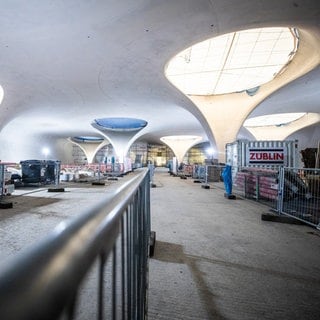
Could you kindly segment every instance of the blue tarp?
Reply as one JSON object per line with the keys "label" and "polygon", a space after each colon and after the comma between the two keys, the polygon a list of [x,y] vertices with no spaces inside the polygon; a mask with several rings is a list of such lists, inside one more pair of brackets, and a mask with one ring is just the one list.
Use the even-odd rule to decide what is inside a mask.
{"label": "blue tarp", "polygon": [[231,167],[230,165],[226,165],[226,166],[222,173],[223,180],[224,182],[225,188],[227,195],[231,195],[232,193],[232,174]]}

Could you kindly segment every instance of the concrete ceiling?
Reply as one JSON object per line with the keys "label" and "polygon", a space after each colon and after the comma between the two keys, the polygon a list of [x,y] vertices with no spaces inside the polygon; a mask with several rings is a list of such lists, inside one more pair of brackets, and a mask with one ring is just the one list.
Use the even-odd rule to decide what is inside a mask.
{"label": "concrete ceiling", "polygon": [[[28,158],[41,157],[41,146],[50,145],[52,149],[52,157],[64,159],[69,136],[96,136],[100,134],[91,124],[94,119],[109,117],[131,117],[147,120],[148,126],[139,132],[138,139],[158,143],[162,136],[185,134],[202,136],[205,141],[210,135],[204,117],[190,100],[169,83],[164,74],[165,65],[178,52],[200,41],[233,31],[261,27],[287,26],[312,30],[320,36],[320,2],[316,0],[271,0],[267,1],[251,0],[196,0],[151,1],[147,0],[104,0],[92,1],[88,0],[22,1],[2,0],[0,22],[0,84],[5,92],[0,108],[0,160],[17,161]],[[278,90],[259,104],[250,116],[288,112],[320,112],[320,70],[319,65],[316,69]],[[319,126],[313,126],[316,131]]]}

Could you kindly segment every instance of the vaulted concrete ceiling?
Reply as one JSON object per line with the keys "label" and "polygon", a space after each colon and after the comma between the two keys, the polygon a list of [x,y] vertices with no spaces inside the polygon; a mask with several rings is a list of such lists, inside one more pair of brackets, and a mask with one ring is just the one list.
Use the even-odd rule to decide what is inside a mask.
{"label": "vaulted concrete ceiling", "polygon": [[[41,157],[41,146],[51,146],[51,157],[65,160],[70,152],[70,136],[96,136],[100,134],[91,124],[94,119],[109,117],[130,117],[143,119],[148,122],[147,127],[140,131],[137,138],[158,143],[163,136],[186,134],[200,136],[214,143],[210,128],[203,115],[190,99],[174,87],[164,75],[165,66],[172,57],[183,49],[203,40],[234,31],[262,27],[294,27],[312,31],[320,40],[320,2],[316,0],[271,0],[267,1],[251,0],[196,0],[151,1],[147,0],[106,0],[90,1],[86,0],[22,1],[2,0],[1,5],[0,28],[0,81],[4,94],[0,109],[0,160],[12,161]],[[258,116],[272,113],[295,112],[320,112],[320,66],[314,70],[286,85],[263,100],[249,116]],[[313,127],[312,135],[318,135],[319,123]]]}

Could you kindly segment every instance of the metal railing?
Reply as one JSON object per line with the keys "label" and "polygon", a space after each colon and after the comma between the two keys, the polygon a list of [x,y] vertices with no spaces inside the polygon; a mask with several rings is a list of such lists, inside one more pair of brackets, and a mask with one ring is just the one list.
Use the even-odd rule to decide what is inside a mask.
{"label": "metal railing", "polygon": [[279,191],[278,212],[295,218],[315,227],[320,228],[320,169],[294,168],[285,168],[281,167],[279,171]]}
{"label": "metal railing", "polygon": [[224,168],[224,166],[220,165],[194,165],[193,167],[192,174],[192,178],[197,179],[205,183],[212,182],[217,182],[221,181],[221,174]]}
{"label": "metal railing", "polygon": [[[129,181],[120,186],[117,190],[89,211],[83,212],[75,219],[61,223],[40,243],[9,261],[0,267],[0,318],[8,320],[15,319],[19,320],[28,319],[115,319],[145,319],[147,314],[148,263],[150,234],[150,178],[148,170],[144,169],[135,172],[134,177]],[[84,283],[89,280],[90,291],[89,298],[82,290]],[[92,299],[89,310],[87,304],[83,313],[81,310],[81,301],[87,302]],[[96,266],[97,278],[88,276]]]}
{"label": "metal railing", "polygon": [[233,188],[234,192],[248,199],[252,199],[265,204],[276,210],[277,209],[278,195],[278,183],[279,175],[278,171],[272,170],[261,170],[254,168],[245,168],[238,172],[233,180]]}
{"label": "metal railing", "polygon": [[244,168],[236,174],[233,180],[233,189],[235,193],[246,198],[255,200],[269,206],[280,215],[282,214],[289,216],[320,229],[320,169],[296,168],[279,167],[278,170],[265,170],[254,168]]}

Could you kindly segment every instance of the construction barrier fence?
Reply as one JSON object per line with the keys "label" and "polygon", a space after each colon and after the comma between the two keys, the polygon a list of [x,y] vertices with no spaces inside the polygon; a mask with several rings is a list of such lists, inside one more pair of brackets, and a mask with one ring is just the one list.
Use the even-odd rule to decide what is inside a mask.
{"label": "construction barrier fence", "polygon": [[233,192],[246,198],[255,200],[262,203],[266,204],[279,214],[287,215],[320,229],[320,169],[281,167],[276,170],[271,170],[247,167],[249,168],[242,168],[241,171],[237,171],[233,179]]}
{"label": "construction barrier fence", "polygon": [[285,168],[281,167],[279,171],[279,189],[278,208],[278,212],[295,218],[320,229],[320,169],[292,168]]}

